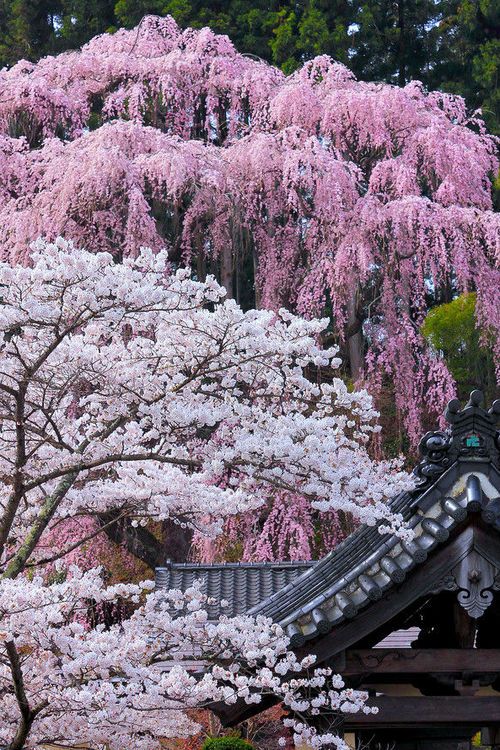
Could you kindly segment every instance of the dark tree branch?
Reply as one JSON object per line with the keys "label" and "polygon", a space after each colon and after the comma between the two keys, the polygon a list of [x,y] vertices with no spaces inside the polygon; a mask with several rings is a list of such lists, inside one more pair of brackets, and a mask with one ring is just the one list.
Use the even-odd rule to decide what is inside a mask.
{"label": "dark tree branch", "polygon": [[124,519],[118,511],[109,511],[98,516],[98,520],[109,539],[115,543],[124,545],[129,552],[147,565],[154,571],[155,567],[164,563],[164,549],[163,545],[149,530],[142,526],[134,527],[128,518]]}
{"label": "dark tree branch", "polygon": [[16,449],[15,466],[13,480],[13,492],[7,503],[2,517],[0,521],[0,557],[2,556],[10,531],[23,496],[24,490],[23,469],[26,462],[26,443],[25,420],[25,400],[27,387],[27,383],[23,383],[15,397],[15,421]]}
{"label": "dark tree branch", "polygon": [[20,658],[16,647],[14,641],[8,641],[5,646],[9,661],[15,693],[20,713],[20,719],[17,731],[15,736],[8,746],[8,750],[22,750],[31,728],[34,717],[29,705],[25,690]]}

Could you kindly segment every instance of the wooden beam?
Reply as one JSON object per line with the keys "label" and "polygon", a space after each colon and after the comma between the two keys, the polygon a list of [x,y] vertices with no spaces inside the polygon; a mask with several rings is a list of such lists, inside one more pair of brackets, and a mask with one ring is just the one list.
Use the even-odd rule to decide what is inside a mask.
{"label": "wooden beam", "polygon": [[468,725],[473,726],[500,725],[500,694],[499,696],[475,697],[440,696],[434,697],[402,697],[382,696],[368,700],[368,705],[377,707],[380,711],[376,714],[348,714],[345,718],[345,731],[364,728],[414,728],[430,726],[436,727],[450,725],[455,727]]}
{"label": "wooden beam", "polygon": [[407,674],[430,673],[460,673],[464,672],[479,673],[500,673],[500,649],[348,649],[341,655],[332,659],[330,663],[333,669],[337,669],[344,677],[367,674]]}

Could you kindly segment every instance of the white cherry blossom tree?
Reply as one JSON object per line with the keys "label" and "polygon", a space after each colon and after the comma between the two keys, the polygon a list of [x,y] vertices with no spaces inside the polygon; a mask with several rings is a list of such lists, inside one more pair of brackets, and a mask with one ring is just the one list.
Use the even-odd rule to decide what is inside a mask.
{"label": "white cherry blossom tree", "polygon": [[[97,571],[68,570],[66,580],[47,581],[43,565],[61,560],[88,537],[75,538],[67,548],[47,550],[44,541],[55,526],[79,515],[100,518],[100,529],[124,519],[139,526],[168,518],[210,533],[218,531],[222,517],[260,506],[275,489],[299,492],[318,508],[347,510],[363,521],[405,535],[402,519],[388,514],[385,499],[409,481],[394,462],[373,463],[365,446],[375,427],[376,414],[366,392],[349,392],[339,377],[319,384],[312,375],[320,366],[338,367],[335,349],[322,350],[318,338],[327,321],[306,321],[285,311],[242,311],[214,280],[194,281],[187,270],[172,270],[165,254],[145,250],[117,265],[108,253],[90,254],[60,240],[34,247],[29,266],[0,264],[0,466],[2,479],[0,506],[0,739],[11,750],[34,747],[41,742],[86,742],[97,748],[153,750],[159,746],[159,738],[186,735],[194,729],[184,709],[217,701],[258,700],[267,692],[282,698],[296,715],[361,708],[364,697],[342,689],[342,683],[325,670],[303,675],[310,662],[297,663],[279,626],[243,617],[208,623],[200,590],[148,594],[152,584],[105,586]],[[131,618],[116,626],[90,628],[83,615],[89,606],[124,598],[138,607]],[[307,738],[319,747],[334,740],[332,735],[316,736],[305,721],[293,720],[297,739]],[[207,666],[203,676],[190,674],[181,660],[186,653],[199,655]],[[294,683],[288,678],[294,671],[301,674]]]}

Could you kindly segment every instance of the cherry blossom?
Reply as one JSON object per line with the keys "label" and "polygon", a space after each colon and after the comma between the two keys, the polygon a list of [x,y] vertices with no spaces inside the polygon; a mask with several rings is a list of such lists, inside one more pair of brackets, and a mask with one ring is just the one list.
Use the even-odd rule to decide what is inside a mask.
{"label": "cherry blossom", "polygon": [[[304,320],[287,311],[243,310],[211,276],[203,282],[192,280],[190,269],[173,269],[166,252],[143,249],[117,264],[110,253],[85,251],[60,238],[53,244],[40,241],[31,249],[29,264],[0,263],[1,403],[0,462],[3,479],[0,500],[0,739],[11,750],[29,749],[46,742],[89,742],[93,747],[158,749],[161,737],[186,736],[197,730],[184,711],[216,702],[258,702],[268,694],[287,705],[297,743],[308,737],[319,747],[330,741],[311,732],[309,719],[320,709],[335,720],[343,710],[365,710],[366,695],[344,690],[341,679],[294,656],[282,628],[263,618],[242,617],[209,622],[202,590],[151,592],[152,583],[104,585],[96,568],[82,572],[71,561],[90,567],[96,559],[75,552],[110,524],[123,520],[139,525],[170,518],[206,534],[218,534],[226,518],[260,508],[277,492],[323,511],[342,509],[363,521],[406,538],[410,534],[401,517],[388,511],[387,497],[412,484],[396,462],[371,460],[366,442],[377,430],[377,414],[366,391],[350,391],[338,376],[319,384],[309,378],[310,367],[339,368],[338,350],[322,348],[319,337],[328,320]],[[98,624],[97,608],[126,601],[137,610],[118,624]]]}
{"label": "cherry blossom", "polygon": [[309,317],[331,312],[333,334],[345,350],[353,381],[365,382],[375,394],[382,378],[394,388],[397,407],[414,446],[422,429],[422,394],[433,391],[425,410],[435,419],[454,390],[454,381],[436,352],[429,352],[419,331],[429,303],[445,294],[476,290],[478,321],[487,337],[498,342],[499,219],[492,211],[491,178],[498,170],[495,139],[487,135],[478,113],[468,113],[461,97],[426,91],[417,81],[401,87],[357,81],[348,69],[325,56],[314,58],[289,77],[271,66],[237,53],[229,40],[208,30],[181,30],[171,18],[146,17],[136,29],[96,37],[80,50],[46,58],[35,64],[24,61],[0,73],[0,193],[3,199],[0,217],[3,258],[26,259],[30,242],[42,235],[52,241],[60,234],[94,251],[109,250],[116,257],[134,255],[142,244],[157,251],[167,246],[174,263],[190,263],[200,279],[214,271],[230,295],[246,301],[255,292],[256,306],[279,310],[282,306]]}
{"label": "cherry blossom", "polygon": [[[310,735],[308,720],[316,715],[319,708],[332,717],[346,711],[367,710],[365,693],[344,689],[343,681],[328,669],[313,669],[313,658],[298,660],[288,648],[288,640],[281,628],[262,617],[221,618],[216,624],[207,621],[206,600],[198,585],[184,593],[178,591],[151,593],[153,582],[105,587],[96,569],[85,573],[73,568],[70,580],[46,586],[41,578],[0,580],[0,739],[11,750],[30,750],[44,743],[79,744],[86,742],[94,748],[156,750],[161,747],[161,740],[192,735],[198,728],[185,711],[217,702],[259,703],[266,694],[280,698],[295,716],[288,720],[293,726],[297,742]],[[78,615],[93,606],[118,599],[129,600],[139,605],[131,617],[118,626],[87,628]]]}
{"label": "cherry blossom", "polygon": [[[493,140],[459,97],[424,90],[417,81],[403,88],[359,82],[345,67],[322,55],[291,76],[237,53],[229,40],[206,29],[181,31],[172,19],[145,18],[135,30],[97,37],[80,50],[0,71],[1,406],[0,463],[3,479],[0,496],[0,739],[12,750],[68,739],[113,748],[157,749],[159,737],[185,736],[196,730],[185,709],[217,702],[257,702],[269,692],[291,709],[288,723],[297,744],[340,746],[334,718],[344,711],[365,710],[366,696],[343,689],[341,678],[294,657],[280,628],[263,619],[241,618],[207,622],[201,591],[149,593],[150,584],[105,586],[96,571],[81,573],[82,545],[99,538],[109,524],[127,523],[140,529],[166,519],[194,529],[199,539],[233,530],[274,501],[261,540],[247,539],[246,556],[273,559],[292,549],[295,557],[307,556],[313,513],[350,513],[356,520],[407,536],[402,519],[387,512],[386,499],[410,485],[398,462],[373,462],[366,448],[378,431],[372,398],[365,390],[350,390],[340,378],[339,349],[321,346],[326,337],[337,341],[348,358],[352,380],[368,386],[375,397],[388,381],[413,444],[421,434],[422,408],[435,415],[454,392],[454,381],[438,354],[427,349],[419,331],[430,301],[447,289],[477,292],[477,318],[486,336],[499,330],[499,223],[492,210],[491,179],[498,167]],[[124,600],[137,611],[120,625],[90,627],[87,609]],[[333,715],[331,731],[315,732],[309,719],[319,712]],[[310,377],[318,368],[333,373],[325,383]],[[192,659],[203,661],[202,674],[192,674]],[[85,569],[99,561],[94,554],[82,562]],[[292,506],[304,524],[291,522]]]}
{"label": "cherry blossom", "polygon": [[[137,258],[116,264],[108,253],[90,254],[60,239],[55,245],[37,244],[30,267],[0,264],[0,283],[4,289],[0,318],[3,339],[0,387],[4,419],[0,442],[3,473],[14,475],[2,491],[1,549],[14,547],[21,536],[27,535],[6,564],[7,576],[22,569],[49,524],[81,513],[96,516],[111,510],[140,524],[153,519],[177,518],[179,522],[214,532],[221,530],[219,518],[261,506],[272,489],[297,490],[321,511],[342,508],[371,524],[387,516],[385,501],[404,478],[394,462],[372,463],[365,445],[376,429],[376,413],[367,392],[349,392],[340,377],[317,386],[304,375],[307,365],[338,367],[335,349],[324,350],[315,342],[327,321],[300,319],[285,311],[242,311],[211,277],[202,283],[191,280],[188,269],[169,273],[167,254],[142,250]],[[204,526],[207,517],[214,519],[211,529]],[[397,529],[400,520],[393,518],[388,521]]]}

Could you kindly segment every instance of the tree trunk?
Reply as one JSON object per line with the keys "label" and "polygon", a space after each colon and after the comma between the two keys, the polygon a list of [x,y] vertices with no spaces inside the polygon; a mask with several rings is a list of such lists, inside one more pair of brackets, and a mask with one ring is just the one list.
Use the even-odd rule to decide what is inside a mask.
{"label": "tree trunk", "polygon": [[[120,545],[124,545],[128,552],[139,559],[154,571],[156,566],[164,564],[165,559],[163,545],[149,530],[143,527],[133,527],[129,519],[117,519],[117,521],[106,527],[105,532],[109,539],[115,543]],[[118,515],[111,512],[100,514],[99,521],[103,526],[113,520],[113,515]]]}
{"label": "tree trunk", "polygon": [[224,249],[221,255],[221,284],[226,288],[227,298],[234,298],[233,279],[233,264],[232,249],[228,244]]}
{"label": "tree trunk", "polygon": [[253,263],[254,279],[254,286],[255,306],[256,310],[261,308],[261,291],[258,285],[258,264],[257,255],[254,247],[252,254]]}
{"label": "tree trunk", "polygon": [[399,58],[398,63],[398,84],[402,87],[406,85],[406,63],[405,59],[406,51],[406,38],[405,17],[404,0],[399,0],[397,5],[398,9],[398,26],[399,32],[398,55]]}
{"label": "tree trunk", "polygon": [[193,533],[191,529],[181,527],[180,525],[171,520],[163,521],[162,529],[164,541],[162,547],[162,557],[163,555],[162,565],[168,559],[174,562],[184,562],[188,560],[189,554],[191,548]]}
{"label": "tree trunk", "polygon": [[346,332],[347,340],[347,349],[349,361],[350,372],[353,382],[357,382],[362,376],[364,368],[364,361],[362,321],[360,313],[360,298],[359,287],[356,287],[349,296],[347,303],[347,328]]}
{"label": "tree trunk", "polygon": [[203,282],[206,280],[207,271],[206,270],[206,259],[202,249],[200,249],[196,254],[196,272],[198,281]]}
{"label": "tree trunk", "polygon": [[5,647],[10,665],[10,669],[14,686],[14,690],[20,715],[19,721],[15,737],[11,741],[8,746],[8,750],[23,750],[33,722],[34,716],[30,708],[25,691],[21,662],[17,649],[13,641],[8,641]]}

